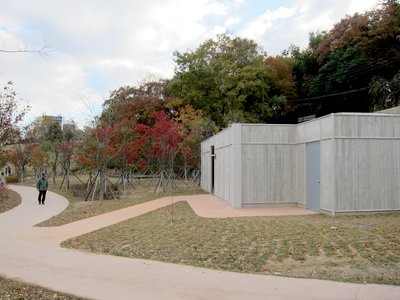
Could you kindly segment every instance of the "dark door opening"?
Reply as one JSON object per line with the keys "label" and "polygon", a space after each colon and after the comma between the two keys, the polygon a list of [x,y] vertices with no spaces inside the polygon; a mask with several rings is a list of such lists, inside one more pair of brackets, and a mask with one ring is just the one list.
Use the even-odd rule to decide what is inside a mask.
{"label": "dark door opening", "polygon": [[214,194],[214,190],[215,174],[215,147],[213,146],[211,146],[211,194]]}

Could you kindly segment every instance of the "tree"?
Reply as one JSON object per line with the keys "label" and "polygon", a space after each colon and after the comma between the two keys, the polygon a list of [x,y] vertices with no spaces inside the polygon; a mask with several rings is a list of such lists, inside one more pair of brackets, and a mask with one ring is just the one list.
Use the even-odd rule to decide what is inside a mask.
{"label": "tree", "polygon": [[285,54],[290,54],[295,61],[294,70],[297,92],[299,99],[293,99],[298,115],[306,115],[311,114],[322,115],[333,112],[344,111],[367,111],[374,106],[373,101],[379,101],[376,93],[380,84],[372,81],[374,77],[390,81],[400,68],[400,6],[398,1],[386,0],[374,9],[365,13],[346,17],[336,24],[331,30],[324,32],[310,33],[309,48],[303,51],[293,46]]}
{"label": "tree", "polygon": [[314,53],[319,63],[322,64],[328,60],[331,53],[340,50],[344,50],[350,47],[359,47],[364,50],[366,57],[378,64],[385,63],[377,61],[384,53],[387,61],[395,58],[398,62],[400,51],[399,47],[400,21],[400,4],[395,0],[386,0],[379,6],[363,14],[356,14],[345,18],[335,25],[332,30],[323,34],[315,49]]}
{"label": "tree", "polygon": [[46,56],[48,51],[48,48],[46,44],[42,44],[44,45],[40,48],[35,49],[31,48],[26,48],[28,47],[23,48],[13,49],[6,49],[4,48],[0,49],[0,53],[13,54],[18,53],[37,54],[42,56]]}
{"label": "tree", "polygon": [[[297,117],[315,113],[314,109],[307,103],[302,102],[298,102],[298,98],[302,99],[308,97],[310,88],[312,87],[312,82],[314,78],[318,73],[320,67],[317,62],[314,54],[312,49],[313,42],[310,41],[310,46],[308,49],[301,51],[299,47],[292,45],[288,49],[283,52],[283,56],[288,56],[292,59],[293,65],[293,78],[297,99],[290,100],[289,103],[294,106],[295,114]],[[312,39],[314,35],[310,35],[310,39]],[[296,117],[293,122],[297,121]]]}
{"label": "tree", "polygon": [[40,144],[36,144],[32,149],[31,154],[31,163],[33,167],[36,178],[40,178],[42,172],[44,172],[48,163],[47,161],[48,157],[46,153],[42,148]]}
{"label": "tree", "polygon": [[63,125],[62,132],[62,138],[60,142],[57,146],[59,155],[59,161],[64,174],[63,180],[60,188],[65,184],[65,188],[67,191],[70,187],[70,173],[71,165],[79,139],[80,131],[77,127],[74,121],[69,121]]}
{"label": "tree", "polygon": [[119,131],[112,136],[109,141],[109,147],[118,149],[118,153],[107,166],[121,170],[121,176],[118,183],[121,183],[124,191],[126,190],[127,183],[133,187],[129,174],[137,168],[137,159],[138,153],[135,148],[134,141],[136,139],[137,133],[134,129],[137,124],[141,124],[153,127],[154,123],[153,113],[156,111],[163,111],[167,113],[172,114],[165,105],[170,101],[170,97],[166,88],[167,80],[159,80],[157,81],[150,81],[141,83],[139,87],[131,86],[122,87],[112,92],[109,99],[103,105],[104,109],[99,120],[106,122],[112,127],[119,128]]}
{"label": "tree", "polygon": [[2,148],[0,148],[0,168],[2,168],[7,163],[8,159],[8,151],[6,151]]}
{"label": "tree", "polygon": [[156,111],[165,110],[164,105],[169,99],[169,95],[166,89],[167,81],[163,80],[144,83],[138,87],[132,87],[128,86],[122,87],[112,92],[109,99],[104,102],[104,109],[100,118],[108,119],[112,123],[121,120],[125,120],[132,128],[138,123],[145,124],[149,124],[153,121],[152,117],[152,113]]}
{"label": "tree", "polygon": [[265,62],[266,66],[270,69],[266,75],[270,87],[269,91],[271,95],[281,95],[285,96],[289,101],[297,97],[294,81],[293,67],[295,63],[293,58],[289,57],[279,56],[273,57],[268,57]]}
{"label": "tree", "polygon": [[[106,169],[112,161],[116,159],[121,152],[121,148],[118,144],[112,143],[112,139],[120,132],[121,128],[115,124],[111,125],[112,116],[108,115],[110,119],[100,118],[95,118],[92,127],[86,129],[83,142],[81,146],[79,161],[96,172],[95,178],[89,183],[89,190],[86,199],[88,201],[90,194],[93,201],[97,192],[99,192],[99,200],[103,200],[107,189],[115,196],[113,192],[114,187],[105,174]],[[110,185],[106,185],[108,181]]]}
{"label": "tree", "polygon": [[64,141],[60,142],[57,146],[59,154],[59,158],[62,169],[63,169],[64,175],[63,181],[60,188],[61,188],[65,180],[65,189],[68,190],[70,186],[70,169],[73,153],[74,155],[75,146],[75,142],[71,140],[67,141]]}
{"label": "tree", "polygon": [[[308,96],[322,96],[319,101],[315,101],[319,106],[314,108],[321,115],[331,112],[344,111],[368,111],[369,104],[367,98],[367,86],[372,74],[363,68],[369,62],[364,58],[361,47],[350,47],[344,50],[338,50],[330,54],[330,58],[320,69],[318,74],[314,79]],[[330,99],[324,96],[332,94],[338,94]]]}
{"label": "tree", "polygon": [[136,124],[135,131],[139,134],[134,144],[137,148],[139,153],[138,158],[140,165],[145,166],[156,167],[159,175],[159,181],[156,188],[156,192],[161,187],[168,185],[173,174],[175,160],[179,151],[179,147],[182,141],[182,125],[173,120],[163,111],[153,112],[154,125],[150,126],[143,124]]}
{"label": "tree", "polygon": [[390,80],[377,76],[374,77],[371,81],[369,89],[369,93],[372,99],[370,111],[374,112],[375,111],[382,110],[394,107],[400,105],[400,71]]}
{"label": "tree", "polygon": [[24,141],[14,145],[11,150],[9,154],[9,160],[15,165],[17,172],[21,179],[21,182],[24,182],[25,178],[26,168],[26,166],[30,163],[31,159],[32,150],[34,146],[34,144],[30,142]]}
{"label": "tree", "polygon": [[186,181],[187,180],[190,169],[195,170],[200,167],[200,161],[201,153],[200,142],[210,136],[214,131],[212,128],[212,123],[204,118],[203,118],[201,110],[195,110],[191,105],[185,105],[178,108],[173,108],[178,111],[175,120],[181,124],[182,136],[182,140],[179,146],[179,155],[178,157],[183,164],[183,175]]}
{"label": "tree", "polygon": [[226,127],[230,122],[247,121],[268,121],[263,118],[265,110],[269,110],[268,85],[266,77],[268,70],[264,63],[266,55],[251,39],[233,38],[227,35],[218,35],[216,40],[210,39],[203,43],[194,51],[189,51],[185,53],[174,52],[176,66],[175,75],[169,84],[169,88],[173,96],[181,98],[184,104],[190,104],[195,109],[201,109],[205,117],[209,117],[218,127]]}
{"label": "tree", "polygon": [[131,180],[131,176],[132,170],[136,169],[134,162],[137,157],[137,152],[134,145],[134,141],[137,135],[137,134],[130,124],[132,120],[122,119],[113,124],[113,127],[118,128],[118,132],[110,138],[110,147],[114,149],[118,149],[118,154],[114,157],[112,161],[108,166],[120,170],[120,180],[118,180],[117,184],[121,183],[124,192],[126,191],[127,185],[129,185],[134,188],[135,188]]}
{"label": "tree", "polygon": [[27,134],[28,135],[41,146],[41,148],[47,155],[47,160],[46,170],[48,166],[51,170],[53,184],[55,184],[55,178],[56,178],[59,161],[59,152],[58,145],[62,139],[62,131],[61,124],[49,116],[43,115],[45,116],[38,117],[35,121],[30,124]]}
{"label": "tree", "polygon": [[19,102],[16,98],[17,95],[13,88],[13,84],[10,80],[3,88],[3,91],[0,92],[0,146],[15,139],[18,134],[19,130],[17,126],[22,120],[25,115],[29,109],[29,105],[21,108],[20,109],[18,101]]}

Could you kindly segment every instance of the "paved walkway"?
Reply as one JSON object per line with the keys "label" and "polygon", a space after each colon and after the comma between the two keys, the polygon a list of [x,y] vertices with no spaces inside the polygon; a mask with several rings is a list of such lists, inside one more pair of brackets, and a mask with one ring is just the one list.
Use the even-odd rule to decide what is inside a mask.
{"label": "paved walkway", "polygon": [[[94,299],[263,299],[368,299],[400,299],[400,287],[380,285],[370,285],[343,283],[328,281],[288,278],[217,271],[145,260],[91,254],[59,247],[58,243],[66,237],[74,236],[145,213],[149,210],[171,204],[171,202],[187,200],[197,212],[203,206],[203,213],[207,211],[208,204],[214,205],[213,217],[252,215],[254,210],[234,210],[204,194],[198,197],[187,196],[159,199],[150,204],[141,205],[51,229],[47,228],[31,228],[36,224],[64,210],[68,204],[66,199],[49,191],[45,206],[38,206],[36,198],[36,192],[33,188],[16,186],[12,186],[22,197],[22,204],[16,208],[0,215],[0,274],[13,278],[17,278],[56,290]],[[277,214],[278,210],[270,210],[270,214]],[[216,207],[220,207],[220,213],[215,212]],[[290,213],[308,213],[306,212],[294,211]]]}
{"label": "paved walkway", "polygon": [[256,209],[258,208],[234,209],[211,195],[207,194],[200,195],[165,197],[130,207],[121,209],[68,224],[57,227],[31,227],[26,231],[21,233],[21,236],[32,241],[54,245],[58,245],[63,241],[73,237],[79,236],[89,232],[118,223],[123,221],[178,202],[187,201],[195,213],[201,217],[210,218],[244,217],[249,216],[265,216],[304,215],[317,214],[316,212],[298,207],[266,208]]}

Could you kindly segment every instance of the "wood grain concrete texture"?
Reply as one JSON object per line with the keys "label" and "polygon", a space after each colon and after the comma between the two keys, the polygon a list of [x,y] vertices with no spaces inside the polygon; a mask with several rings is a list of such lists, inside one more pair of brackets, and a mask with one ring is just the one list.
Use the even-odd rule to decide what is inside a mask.
{"label": "wood grain concrete texture", "polygon": [[[60,291],[92,299],[262,299],[389,299],[400,299],[400,287],[394,286],[342,283],[338,282],[269,276],[226,272],[160,262],[86,253],[62,248],[39,235],[36,228],[32,230],[33,225],[64,210],[68,204],[67,200],[49,191],[45,206],[38,206],[36,198],[36,190],[28,187],[11,187],[21,194],[23,200],[21,206],[0,215],[0,273],[10,278],[15,278]],[[93,218],[89,221],[80,221],[79,226],[71,225],[62,226],[65,230],[58,229],[56,240],[60,240],[63,235],[69,236],[77,233],[76,228],[81,227],[80,231],[89,231],[96,227],[91,223],[97,223],[101,227],[136,214],[144,213],[149,207],[142,206],[133,208],[118,211],[122,217],[117,217],[118,213]],[[214,209],[224,211],[227,216],[233,217],[232,209],[227,209],[226,205],[206,195],[202,195],[191,203],[189,196],[160,199],[153,203],[161,207],[168,205],[173,201],[187,201],[198,210],[208,211],[208,203],[214,202]],[[254,209],[244,210],[234,210],[237,216],[250,214]]]}
{"label": "wood grain concrete texture", "polygon": [[211,164],[210,147],[215,146],[216,155],[214,171],[214,193],[233,207],[263,207],[267,204],[301,204],[307,207],[307,192],[305,151],[307,143],[320,142],[320,210],[330,214],[378,211],[398,211],[400,207],[400,158],[400,114],[336,113],[295,125],[275,124],[234,124],[201,143],[202,155],[202,173],[201,184],[204,190],[211,191]]}

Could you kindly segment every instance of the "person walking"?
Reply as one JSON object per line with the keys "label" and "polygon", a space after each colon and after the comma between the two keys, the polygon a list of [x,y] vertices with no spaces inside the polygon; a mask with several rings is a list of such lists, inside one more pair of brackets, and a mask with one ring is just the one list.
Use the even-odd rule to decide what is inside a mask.
{"label": "person walking", "polygon": [[44,173],[43,172],[41,179],[39,179],[36,185],[37,189],[39,191],[38,200],[40,206],[40,204],[44,205],[46,194],[48,187],[48,182]]}
{"label": "person walking", "polygon": [[5,187],[5,182],[6,182],[4,178],[4,174],[5,173],[1,172],[0,179],[0,191],[5,189],[6,185]]}

